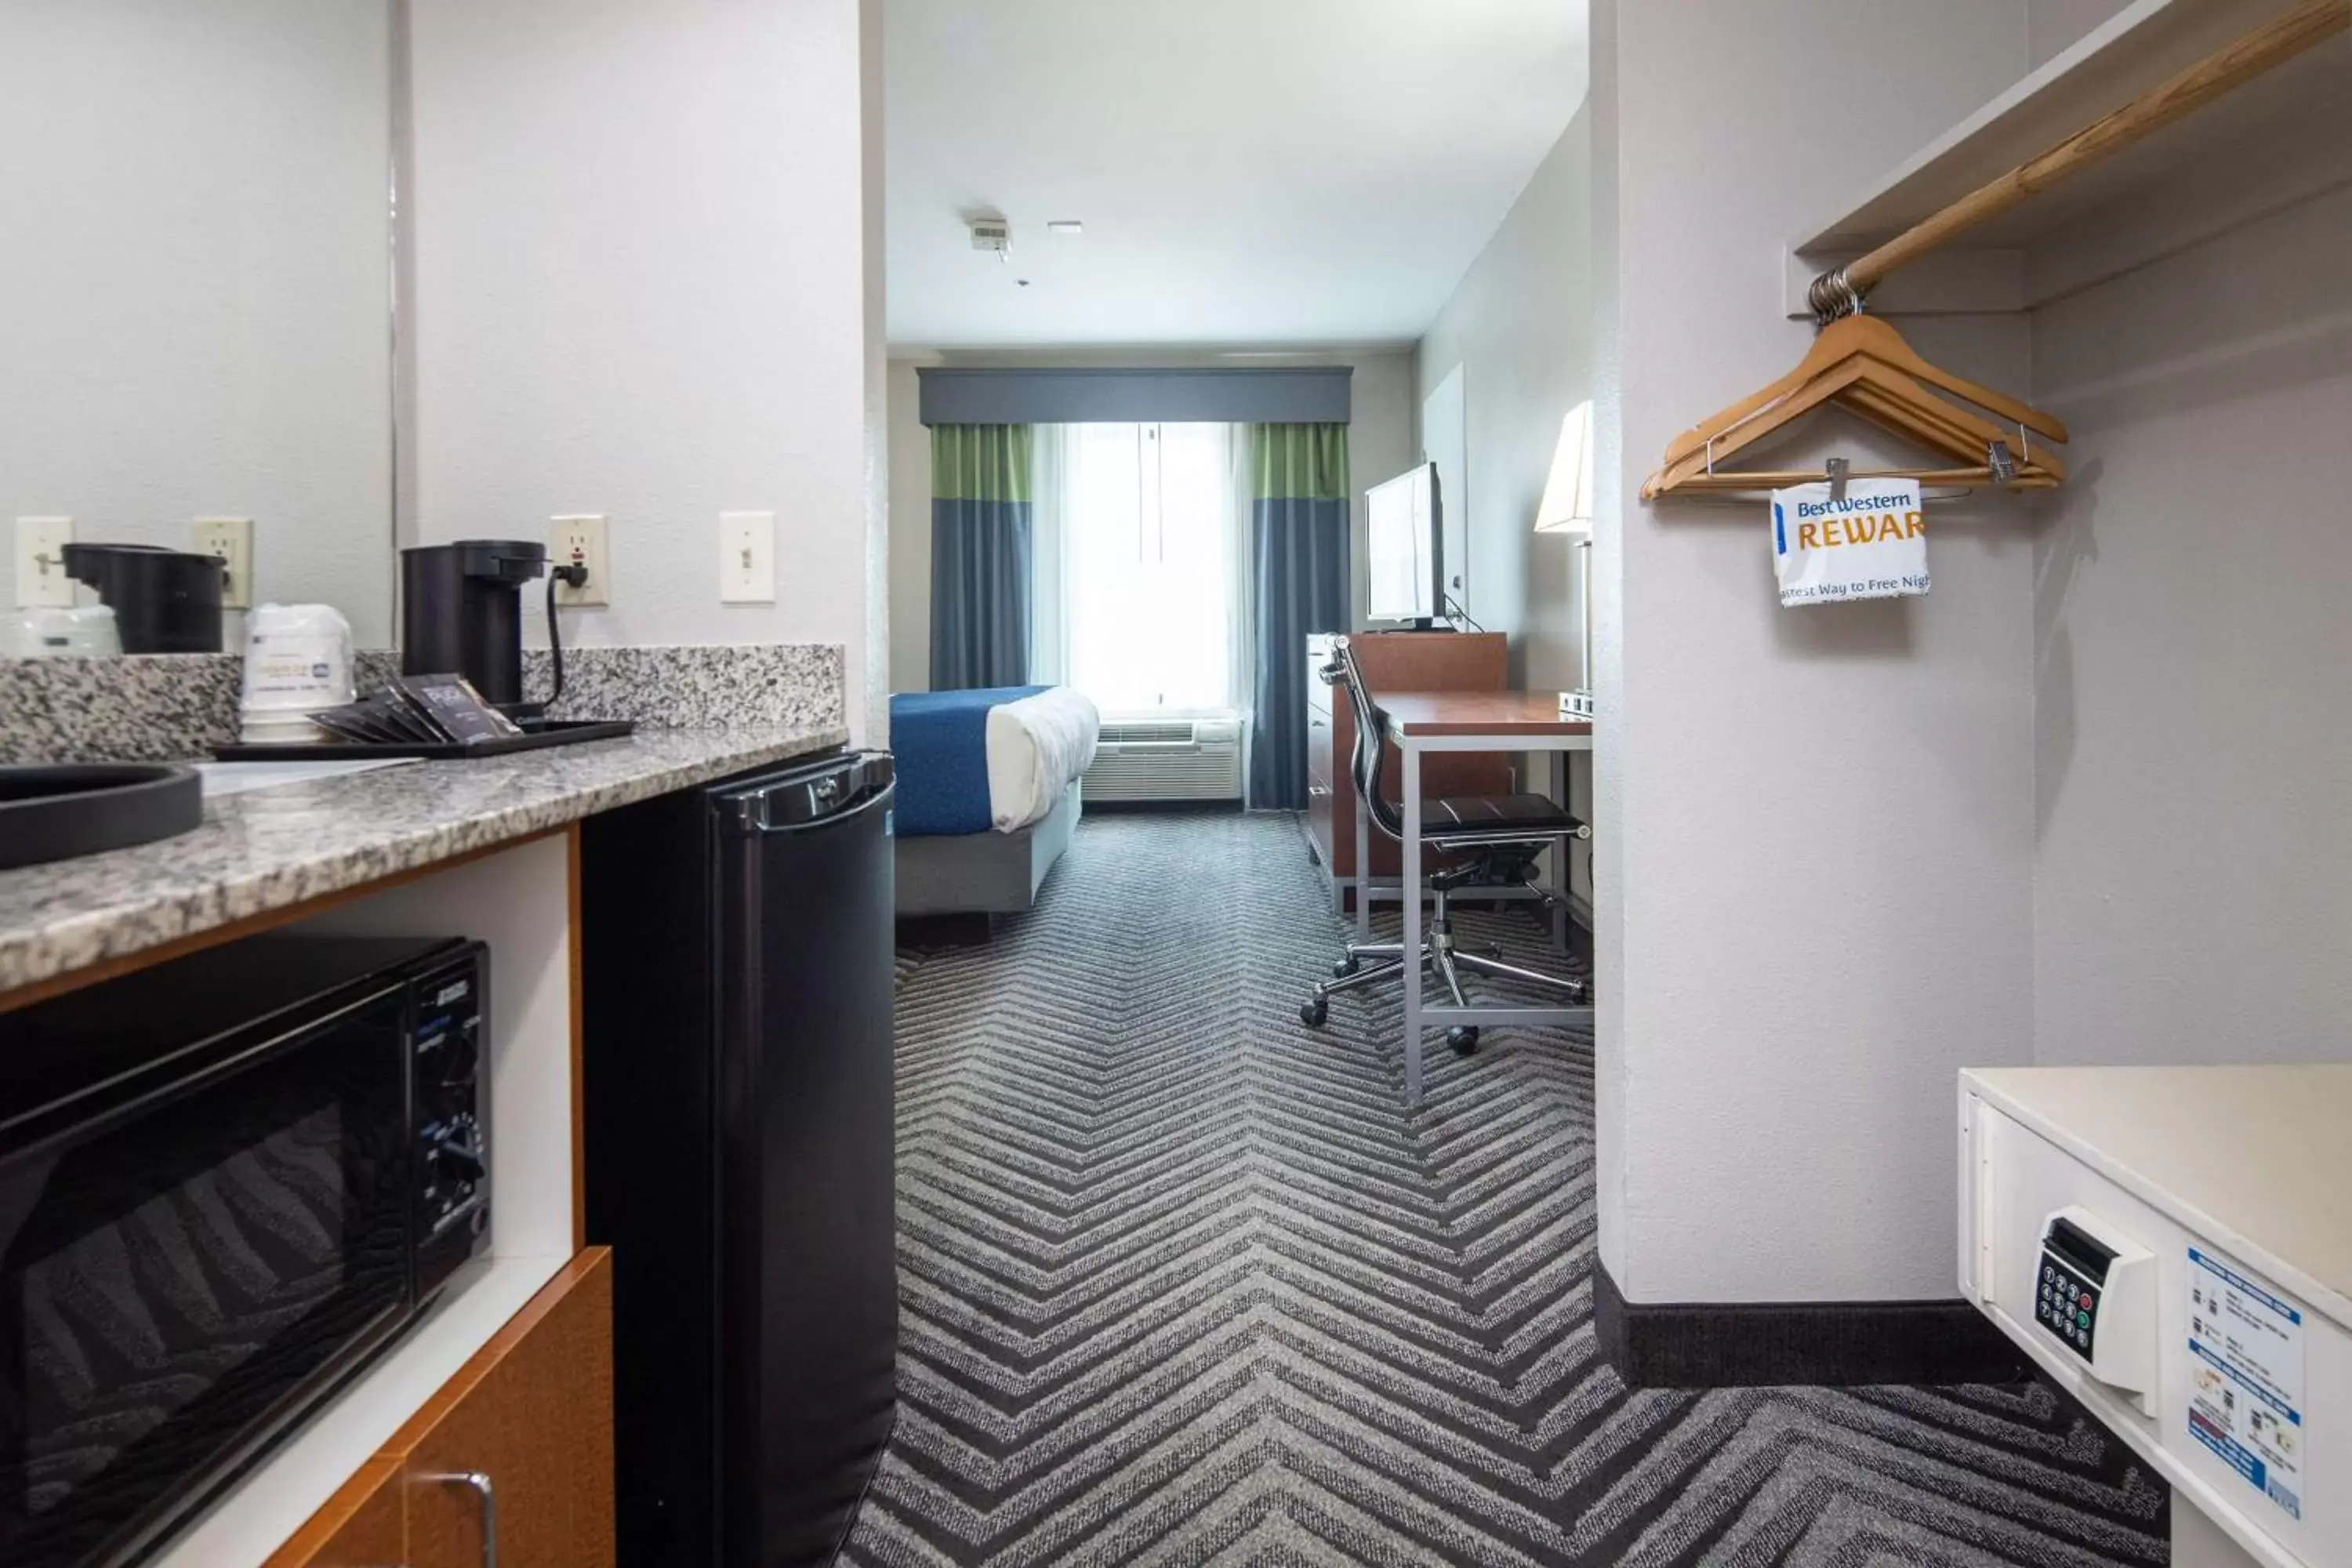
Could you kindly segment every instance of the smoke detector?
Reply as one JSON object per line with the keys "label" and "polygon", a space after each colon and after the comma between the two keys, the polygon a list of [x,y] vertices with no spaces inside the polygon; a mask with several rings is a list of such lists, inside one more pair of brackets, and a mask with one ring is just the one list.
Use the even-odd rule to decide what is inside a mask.
{"label": "smoke detector", "polygon": [[1011,248],[1011,234],[1009,221],[1001,217],[975,217],[969,222],[972,247],[976,250],[996,254],[1002,259]]}

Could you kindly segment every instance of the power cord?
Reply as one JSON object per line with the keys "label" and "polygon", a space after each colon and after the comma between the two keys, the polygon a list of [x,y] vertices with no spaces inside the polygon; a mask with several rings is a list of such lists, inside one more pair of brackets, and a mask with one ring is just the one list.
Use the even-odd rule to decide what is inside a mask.
{"label": "power cord", "polygon": [[1444,604],[1447,618],[1465,624],[1473,631],[1483,634],[1486,629],[1472,617],[1465,605],[1450,595],[1444,596]]}
{"label": "power cord", "polygon": [[565,683],[563,658],[556,609],[556,594],[559,584],[579,589],[586,585],[591,575],[585,564],[569,563],[551,566],[546,592],[546,613],[552,668],[552,689],[542,711],[551,710],[562,694]]}

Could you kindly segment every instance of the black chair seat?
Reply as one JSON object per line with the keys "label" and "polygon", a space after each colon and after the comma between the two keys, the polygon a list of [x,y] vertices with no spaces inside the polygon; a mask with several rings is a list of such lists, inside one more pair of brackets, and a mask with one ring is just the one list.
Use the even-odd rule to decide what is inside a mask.
{"label": "black chair seat", "polygon": [[[1547,796],[1523,793],[1512,795],[1450,797],[1423,801],[1422,837],[1425,843],[1473,843],[1499,835],[1507,837],[1578,834],[1583,827],[1580,820]],[[1402,814],[1402,805],[1392,808]]]}

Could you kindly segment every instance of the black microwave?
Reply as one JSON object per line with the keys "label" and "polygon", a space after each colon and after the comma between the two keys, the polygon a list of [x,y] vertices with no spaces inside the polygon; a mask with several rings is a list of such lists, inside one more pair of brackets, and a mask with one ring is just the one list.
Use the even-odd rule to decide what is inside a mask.
{"label": "black microwave", "polygon": [[466,941],[266,936],[222,946],[0,1016],[0,1561],[15,1568],[74,1568],[138,1563],[411,1322],[489,1237],[487,949]]}

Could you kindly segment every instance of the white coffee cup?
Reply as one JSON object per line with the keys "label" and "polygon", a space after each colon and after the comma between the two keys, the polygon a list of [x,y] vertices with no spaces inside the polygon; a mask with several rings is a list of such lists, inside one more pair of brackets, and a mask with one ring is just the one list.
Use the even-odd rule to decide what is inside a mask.
{"label": "white coffee cup", "polygon": [[256,607],[247,617],[242,711],[248,721],[299,721],[309,730],[307,713],[348,703],[354,698],[350,624],[329,605],[263,605]]}

